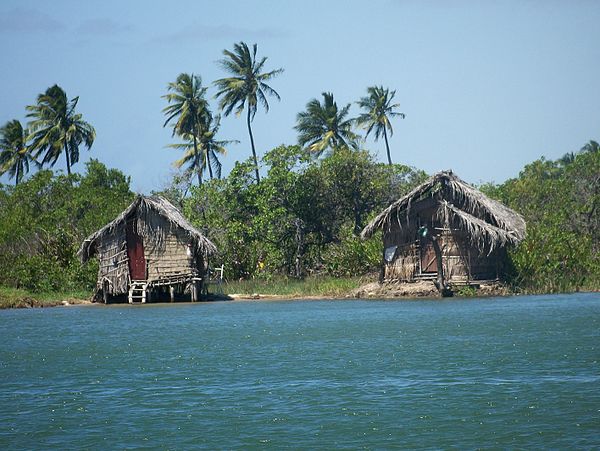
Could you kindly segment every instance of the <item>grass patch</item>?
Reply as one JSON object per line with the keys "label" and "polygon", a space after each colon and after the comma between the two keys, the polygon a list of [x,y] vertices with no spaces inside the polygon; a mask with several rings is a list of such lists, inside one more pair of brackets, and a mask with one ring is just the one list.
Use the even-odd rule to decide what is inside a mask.
{"label": "grass patch", "polygon": [[338,278],[327,276],[315,276],[306,278],[301,280],[281,277],[269,280],[257,279],[229,282],[223,285],[223,289],[226,294],[238,294],[248,296],[255,294],[264,295],[276,295],[294,297],[341,297],[347,295],[353,290],[374,279],[371,277],[358,277]]}
{"label": "grass patch", "polygon": [[19,308],[42,307],[48,307],[62,305],[65,301],[69,303],[83,303],[90,298],[89,293],[85,292],[49,293],[34,293],[26,290],[4,287],[0,287],[0,308]]}

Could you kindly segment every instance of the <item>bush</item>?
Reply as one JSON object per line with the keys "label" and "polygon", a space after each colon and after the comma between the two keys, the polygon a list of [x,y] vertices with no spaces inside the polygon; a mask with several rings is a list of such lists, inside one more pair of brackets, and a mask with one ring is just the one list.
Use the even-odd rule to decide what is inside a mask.
{"label": "bush", "polygon": [[95,285],[97,265],[92,263],[83,267],[75,254],[84,238],[110,221],[132,201],[134,196],[129,189],[130,180],[119,171],[107,168],[95,159],[86,164],[86,172],[83,176],[76,174],[69,176],[57,175],[47,170],[38,172],[28,180],[15,187],[0,186],[0,286],[22,288],[37,292],[73,290],[91,290]]}

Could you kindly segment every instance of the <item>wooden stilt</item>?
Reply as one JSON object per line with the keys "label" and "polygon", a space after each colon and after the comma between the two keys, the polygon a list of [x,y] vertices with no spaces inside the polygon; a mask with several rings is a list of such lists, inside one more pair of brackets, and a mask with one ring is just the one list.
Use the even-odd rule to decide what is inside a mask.
{"label": "wooden stilt", "polygon": [[174,302],[175,298],[175,289],[173,285],[169,286],[170,297],[170,301],[173,302]]}
{"label": "wooden stilt", "polygon": [[195,280],[192,280],[190,287],[191,300],[192,302],[196,302],[198,301],[197,296],[197,284]]}
{"label": "wooden stilt", "polygon": [[108,300],[109,296],[108,292],[109,284],[107,280],[104,280],[102,288],[103,300],[105,304],[108,304]]}

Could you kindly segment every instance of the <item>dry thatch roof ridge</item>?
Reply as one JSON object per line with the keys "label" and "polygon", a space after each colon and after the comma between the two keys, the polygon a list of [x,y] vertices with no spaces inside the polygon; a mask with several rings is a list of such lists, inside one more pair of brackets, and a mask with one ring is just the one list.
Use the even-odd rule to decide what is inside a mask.
{"label": "dry thatch roof ridge", "polygon": [[395,222],[401,229],[405,228],[408,224],[412,204],[426,197],[439,194],[441,198],[439,204],[437,215],[442,222],[447,223],[451,220],[455,221],[468,231],[471,238],[478,248],[489,247],[490,252],[496,247],[508,244],[516,244],[525,238],[526,230],[526,225],[522,216],[499,202],[488,197],[483,193],[462,180],[449,170],[440,172],[436,174],[423,184],[415,188],[405,196],[394,202],[384,210],[365,227],[361,234],[362,239],[370,237],[379,229],[389,231]]}
{"label": "dry thatch roof ridge", "polygon": [[[87,261],[95,251],[96,243],[102,238],[111,233],[126,221],[128,216],[135,210],[141,210],[142,213],[147,213],[152,209],[167,219],[171,226],[175,226],[184,230],[193,242],[196,249],[206,255],[210,255],[217,252],[216,246],[186,220],[178,209],[162,196],[154,196],[150,197],[139,195],[118,217],[85,239],[77,253],[82,262]],[[157,230],[150,224],[146,224],[147,232],[157,233],[158,240],[162,235],[161,231]]]}

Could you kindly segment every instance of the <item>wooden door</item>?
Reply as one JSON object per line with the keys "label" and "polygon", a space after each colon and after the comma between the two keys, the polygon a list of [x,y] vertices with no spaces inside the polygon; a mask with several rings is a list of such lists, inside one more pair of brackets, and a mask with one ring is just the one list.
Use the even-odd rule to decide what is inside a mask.
{"label": "wooden door", "polygon": [[420,245],[421,261],[421,273],[437,273],[437,263],[435,251],[433,246],[431,242],[424,242],[422,241]]}
{"label": "wooden door", "polygon": [[130,276],[131,280],[146,280],[146,263],[142,238],[137,232],[136,221],[134,220],[129,220],[126,224],[126,232],[127,250],[129,265]]}

